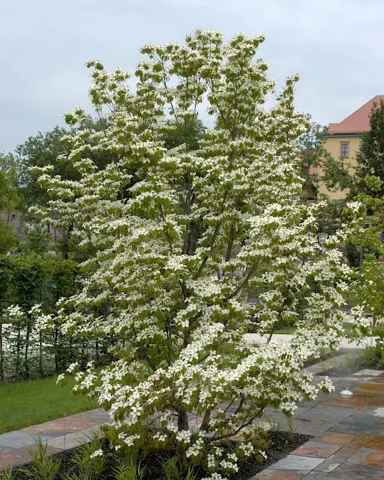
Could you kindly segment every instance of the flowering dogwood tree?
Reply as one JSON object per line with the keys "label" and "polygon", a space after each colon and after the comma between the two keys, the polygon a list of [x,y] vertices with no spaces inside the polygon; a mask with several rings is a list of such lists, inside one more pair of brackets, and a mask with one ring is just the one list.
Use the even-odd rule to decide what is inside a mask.
{"label": "flowering dogwood tree", "polygon": [[[335,346],[342,330],[343,278],[347,271],[337,246],[344,232],[328,237],[323,247],[319,245],[315,219],[323,205],[302,205],[299,200],[302,182],[297,172],[296,139],[307,129],[307,118],[294,110],[294,77],[288,79],[280,94],[274,94],[274,83],[267,77],[267,63],[253,59],[263,38],[248,38],[239,33],[226,45],[220,33],[197,30],[183,45],[145,46],[142,51],[148,58],[137,66],[135,89],[128,87],[128,75],[119,69],[110,76],[99,61],[88,62],[94,82],[89,94],[98,114],[106,118],[105,130],[93,131],[89,116],[80,108],[66,115],[66,122],[74,128],[66,140],[72,146],[68,158],[81,175],[78,181],[65,181],[51,175],[46,167],[39,178],[51,195],[49,211],[54,212],[51,221],[63,225],[74,224],[73,231],[89,258],[82,264],[85,278],[81,292],[60,303],[59,317],[64,331],[83,335],[118,336],[121,341],[114,351],[117,360],[101,371],[77,372],[77,390],[98,396],[99,401],[111,414],[112,424],[107,433],[118,448],[151,442],[177,448],[179,456],[204,465],[215,480],[237,471],[239,457],[255,453],[252,443],[240,443],[235,453],[226,453],[219,445],[253,424],[268,404],[291,414],[299,400],[314,397],[320,388],[327,392],[331,387],[327,380],[315,386],[310,375],[302,371],[304,361],[325,347]],[[190,151],[187,144],[167,151],[161,140],[171,117],[178,129],[206,104],[216,124],[201,135],[198,150]],[[272,341],[254,345],[244,342],[244,334],[251,328],[269,339],[280,321],[289,321],[299,326],[291,344],[277,344]],[[101,170],[90,160],[90,153],[110,152],[115,160]],[[259,292],[256,304],[245,302],[250,288]],[[264,108],[266,95],[276,95],[273,108]],[[353,205],[344,212],[352,218],[359,205]],[[103,315],[97,307],[107,306]]]}

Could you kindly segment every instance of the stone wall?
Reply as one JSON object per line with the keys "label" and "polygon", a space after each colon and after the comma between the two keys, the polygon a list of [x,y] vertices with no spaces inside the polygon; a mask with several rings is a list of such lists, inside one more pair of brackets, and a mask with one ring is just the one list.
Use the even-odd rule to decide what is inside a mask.
{"label": "stone wall", "polygon": [[13,232],[20,237],[24,237],[25,224],[23,216],[20,212],[12,212],[8,213],[0,212],[0,219],[5,223],[13,227]]}

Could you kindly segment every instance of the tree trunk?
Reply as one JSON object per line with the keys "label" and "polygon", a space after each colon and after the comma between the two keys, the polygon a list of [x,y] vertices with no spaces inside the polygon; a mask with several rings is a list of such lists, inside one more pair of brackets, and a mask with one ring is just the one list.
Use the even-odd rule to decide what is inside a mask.
{"label": "tree trunk", "polygon": [[3,340],[3,325],[0,321],[0,381],[3,382],[4,382],[4,359]]}
{"label": "tree trunk", "polygon": [[42,378],[44,374],[43,369],[43,353],[42,338],[42,334],[40,330],[39,335],[39,372]]}
{"label": "tree trunk", "polygon": [[24,353],[24,374],[26,379],[30,378],[30,368],[28,358],[31,329],[31,319],[28,319],[27,326],[26,339]]}
{"label": "tree trunk", "polygon": [[87,361],[86,352],[86,346],[85,342],[82,342],[81,351],[81,368],[84,369],[86,368]]}
{"label": "tree trunk", "polygon": [[16,367],[15,365],[16,371],[16,376],[19,376],[20,372],[20,361],[21,341],[21,328],[19,324],[17,327],[17,335],[16,354]]}
{"label": "tree trunk", "polygon": [[99,342],[96,340],[95,348],[96,352],[96,363],[98,366],[100,358],[98,357],[100,357],[99,352]]}
{"label": "tree trunk", "polygon": [[[178,413],[178,427],[179,431],[182,430],[188,430],[189,428],[188,415],[186,410],[184,409],[180,409]],[[179,461],[181,462],[185,462],[186,458],[186,454],[184,445],[180,443],[179,442],[178,449],[178,453]]]}
{"label": "tree trunk", "polygon": [[59,371],[59,361],[58,342],[58,330],[59,329],[55,328],[54,333],[54,354],[55,368],[55,372],[58,373]]}
{"label": "tree trunk", "polygon": [[360,247],[360,256],[359,263],[360,271],[362,271],[363,264],[364,258],[364,247],[362,244]]}

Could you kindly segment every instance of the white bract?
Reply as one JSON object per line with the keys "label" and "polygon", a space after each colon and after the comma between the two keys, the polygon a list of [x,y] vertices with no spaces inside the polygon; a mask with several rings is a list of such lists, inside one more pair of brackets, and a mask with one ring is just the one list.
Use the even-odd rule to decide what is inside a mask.
{"label": "white bract", "polygon": [[[119,448],[151,441],[176,446],[180,455],[204,464],[215,480],[237,470],[238,458],[251,455],[252,443],[241,444],[231,457],[217,450],[220,444],[252,424],[269,404],[290,414],[301,399],[315,397],[319,389],[330,390],[329,381],[314,385],[310,375],[302,372],[304,361],[327,347],[337,346],[342,329],[343,279],[348,272],[338,247],[344,233],[328,237],[322,249],[317,238],[316,216],[325,205],[303,205],[300,201],[302,181],[297,172],[298,153],[294,142],[308,127],[307,117],[294,110],[294,77],[290,78],[270,109],[264,108],[265,96],[273,94],[274,84],[267,76],[268,65],[262,60],[253,60],[263,37],[249,38],[239,34],[226,45],[220,33],[199,30],[187,37],[185,45],[145,46],[141,51],[149,58],[137,66],[135,91],[127,85],[128,75],[119,69],[110,76],[99,61],[89,62],[94,82],[90,92],[91,100],[103,121],[98,129],[82,108],[66,115],[67,122],[74,127],[67,139],[72,148],[68,159],[82,175],[78,181],[63,181],[43,169],[40,181],[52,195],[48,212],[54,212],[51,222],[72,227],[88,258],[83,265],[85,280],[81,292],[60,302],[59,322],[63,323],[63,331],[80,335],[111,336],[119,339],[115,362],[97,374],[91,366],[85,374],[77,374],[78,390],[95,394],[113,418],[107,434]],[[161,137],[170,124],[186,125],[206,103],[216,126],[205,131],[195,152],[185,145],[166,151]],[[248,345],[242,338],[249,329],[269,336],[282,321],[299,325],[292,344]],[[90,157],[95,154],[107,156],[110,161],[104,169],[98,169]],[[246,298],[251,291],[256,292],[257,303],[247,303]],[[358,211],[358,206],[351,205],[350,218]],[[98,307],[108,305],[108,312],[102,315]]]}

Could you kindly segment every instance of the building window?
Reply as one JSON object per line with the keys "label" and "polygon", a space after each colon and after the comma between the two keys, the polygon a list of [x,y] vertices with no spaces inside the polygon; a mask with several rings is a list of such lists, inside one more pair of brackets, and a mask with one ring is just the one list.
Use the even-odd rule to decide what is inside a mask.
{"label": "building window", "polygon": [[340,157],[343,158],[348,158],[349,156],[349,142],[340,142]]}

